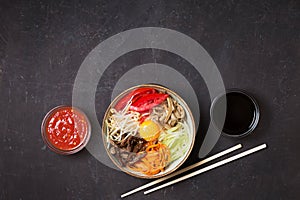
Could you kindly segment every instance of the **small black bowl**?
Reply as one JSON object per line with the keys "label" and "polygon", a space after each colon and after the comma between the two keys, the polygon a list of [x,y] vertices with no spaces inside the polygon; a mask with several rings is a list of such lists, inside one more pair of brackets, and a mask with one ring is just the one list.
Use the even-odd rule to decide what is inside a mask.
{"label": "small black bowl", "polygon": [[222,131],[222,135],[233,137],[243,137],[253,132],[253,131],[257,126],[260,117],[260,113],[258,104],[254,98],[242,90],[236,89],[231,89],[226,91],[226,94],[219,95],[213,100],[210,111],[210,114],[213,125],[220,131]]}

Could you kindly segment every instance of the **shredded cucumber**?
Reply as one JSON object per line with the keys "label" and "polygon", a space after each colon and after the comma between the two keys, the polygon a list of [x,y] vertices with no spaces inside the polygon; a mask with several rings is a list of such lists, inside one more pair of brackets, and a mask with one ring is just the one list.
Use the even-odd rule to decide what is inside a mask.
{"label": "shredded cucumber", "polygon": [[171,156],[171,162],[178,159],[184,155],[188,149],[189,145],[188,145],[190,141],[189,140],[187,124],[179,122],[176,126],[169,129],[161,133],[160,138],[159,136],[159,141],[169,147]]}

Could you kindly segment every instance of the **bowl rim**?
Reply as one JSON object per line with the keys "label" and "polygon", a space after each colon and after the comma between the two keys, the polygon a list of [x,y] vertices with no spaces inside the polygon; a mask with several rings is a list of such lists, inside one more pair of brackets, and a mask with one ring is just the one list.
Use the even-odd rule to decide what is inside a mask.
{"label": "bowl rim", "polygon": [[[41,132],[42,138],[47,147],[54,152],[63,155],[69,155],[74,154],[82,150],[88,143],[90,139],[91,135],[91,126],[90,122],[88,118],[84,112],[78,108],[73,106],[64,105],[60,105],[53,108],[47,112],[42,121],[41,128]],[[85,119],[87,123],[87,132],[85,137],[84,138],[76,148],[68,150],[64,150],[57,148],[47,139],[46,132],[46,124],[48,123],[49,117],[51,117],[54,112],[61,109],[65,109],[63,108],[70,108],[76,110],[76,112],[79,112]]]}
{"label": "bowl rim", "polygon": [[[157,84],[152,83],[149,83],[145,84],[140,84],[129,88],[125,90],[115,97],[108,107],[107,108],[104,115],[102,123],[102,138],[104,147],[108,155],[111,160],[121,171],[126,173],[137,178],[150,179],[159,178],[165,176],[174,172],[175,171],[186,161],[190,154],[194,146],[195,139],[196,135],[195,121],[192,113],[189,107],[186,102],[182,99],[182,97],[172,90],[164,86]],[[175,96],[179,99],[180,103],[183,104],[183,105],[188,112],[192,122],[191,127],[192,139],[191,144],[187,152],[186,151],[186,156],[172,169],[169,171],[164,173],[160,173],[153,175],[147,176],[146,174],[145,176],[141,175],[131,172],[128,170],[124,170],[115,160],[112,156],[107,148],[106,143],[106,136],[104,128],[105,127],[105,120],[108,114],[108,112],[112,107],[113,104],[121,97],[127,93],[133,90],[138,88],[142,88],[143,87],[151,87],[166,91],[166,92]]]}

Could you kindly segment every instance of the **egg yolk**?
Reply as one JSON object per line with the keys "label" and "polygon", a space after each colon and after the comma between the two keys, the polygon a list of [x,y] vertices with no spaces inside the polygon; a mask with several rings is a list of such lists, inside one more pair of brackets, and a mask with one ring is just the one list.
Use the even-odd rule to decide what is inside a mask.
{"label": "egg yolk", "polygon": [[151,141],[157,139],[159,136],[160,132],[160,128],[158,124],[150,120],[146,120],[140,125],[139,130],[140,136],[147,141]]}

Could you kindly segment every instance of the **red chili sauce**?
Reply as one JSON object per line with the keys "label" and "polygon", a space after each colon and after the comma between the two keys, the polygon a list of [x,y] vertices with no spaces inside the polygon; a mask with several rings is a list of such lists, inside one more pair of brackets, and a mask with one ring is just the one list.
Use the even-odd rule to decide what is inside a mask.
{"label": "red chili sauce", "polygon": [[49,119],[46,125],[46,136],[49,142],[56,148],[62,150],[71,150],[75,149],[82,144],[87,134],[88,129],[88,125],[84,115],[78,111],[70,107],[63,107],[56,110],[53,114],[49,116]]}

